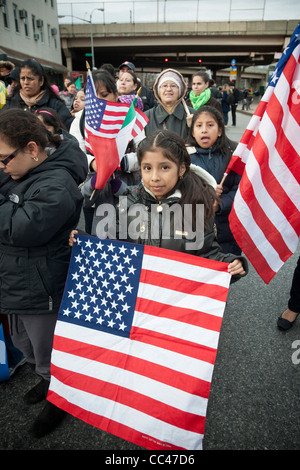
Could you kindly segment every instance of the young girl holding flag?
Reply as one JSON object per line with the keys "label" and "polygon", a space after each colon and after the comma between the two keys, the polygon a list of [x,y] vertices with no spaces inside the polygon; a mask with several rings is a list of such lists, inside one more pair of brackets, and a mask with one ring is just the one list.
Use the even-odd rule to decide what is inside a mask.
{"label": "young girl holding flag", "polygon": [[217,240],[224,251],[234,253],[240,255],[241,251],[232,234],[229,225],[228,218],[241,177],[236,172],[230,171],[223,183],[222,181],[224,174],[233,152],[237,144],[228,139],[225,133],[224,121],[222,116],[217,109],[211,106],[203,106],[198,109],[194,115],[187,140],[187,149],[191,157],[191,162],[207,171],[214,177],[217,182],[217,193],[221,200],[216,205],[215,219],[217,234]]}
{"label": "young girl holding flag", "polygon": [[[180,136],[168,130],[164,130],[153,134],[140,142],[137,153],[142,175],[142,181],[138,186],[129,187],[125,197],[121,201],[118,207],[116,218],[111,222],[116,225],[115,238],[124,239],[131,242],[156,246],[229,263],[228,270],[233,276],[235,280],[246,274],[247,264],[246,259],[231,253],[224,253],[216,240],[213,228],[214,216],[214,204],[218,200],[215,190],[215,181],[207,172],[194,165],[190,165],[191,161],[184,142]],[[190,234],[182,230],[182,226],[176,224],[175,217],[170,219],[169,236],[162,236],[165,226],[167,214],[176,205],[184,209],[189,205],[193,207]],[[190,236],[194,232],[200,205],[204,206],[204,224],[203,243],[196,247],[188,248],[192,246]],[[130,226],[134,225],[135,209],[140,211],[136,232],[130,232]],[[68,242],[72,246],[76,240],[75,236],[78,231],[72,231]],[[127,226],[126,234],[124,238],[124,227],[120,226],[124,213]],[[101,238],[106,238],[108,233],[97,231],[97,235]],[[152,229],[155,224],[157,236],[153,235]],[[110,233],[114,232],[113,228]]]}

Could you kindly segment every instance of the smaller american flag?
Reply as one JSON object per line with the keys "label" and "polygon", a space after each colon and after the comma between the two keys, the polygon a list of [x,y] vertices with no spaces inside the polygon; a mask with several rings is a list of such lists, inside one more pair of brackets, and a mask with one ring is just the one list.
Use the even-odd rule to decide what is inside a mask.
{"label": "smaller american flag", "polygon": [[94,86],[91,74],[89,73],[86,86],[85,115],[85,145],[87,150],[95,157],[97,165],[97,174],[96,189],[103,189],[112,173],[119,167],[120,162],[124,155],[128,144],[131,140],[141,133],[149,120],[142,111],[134,107],[134,103],[130,105],[126,103],[115,102],[111,102],[98,98],[95,93]]}
{"label": "smaller american flag", "polygon": [[202,448],[206,411],[220,331],[231,275],[227,272],[228,264],[151,246],[146,246],[80,235],[74,243],[70,267],[54,336],[51,366],[51,382],[48,395],[48,400],[73,415],[97,427],[148,449],[181,449],[198,450]]}

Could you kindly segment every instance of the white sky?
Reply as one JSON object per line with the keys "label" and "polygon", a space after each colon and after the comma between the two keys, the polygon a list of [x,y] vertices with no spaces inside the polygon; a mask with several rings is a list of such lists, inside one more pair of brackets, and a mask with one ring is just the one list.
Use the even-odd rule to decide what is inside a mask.
{"label": "white sky", "polygon": [[[196,21],[198,16],[198,21],[229,21],[246,20],[250,21],[273,20],[287,20],[291,19],[300,20],[300,0],[186,0],[109,0],[102,2],[90,1],[92,2],[80,2],[76,0],[57,0],[58,15],[72,15],[74,23],[79,22],[74,16],[89,20],[92,11],[92,19],[94,23],[99,23],[104,21],[106,24],[114,22],[120,23],[139,22],[157,22]],[[59,20],[60,23],[71,23],[72,19],[70,16]],[[96,11],[96,8],[104,8],[104,12]]]}

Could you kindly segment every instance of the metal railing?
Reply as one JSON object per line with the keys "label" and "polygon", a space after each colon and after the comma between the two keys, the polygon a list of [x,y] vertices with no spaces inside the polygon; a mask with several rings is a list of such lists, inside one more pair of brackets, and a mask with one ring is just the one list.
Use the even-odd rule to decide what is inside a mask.
{"label": "metal railing", "polygon": [[249,3],[244,0],[130,0],[112,0],[101,2],[91,1],[93,2],[65,2],[58,0],[57,7],[59,16],[68,15],[63,18],[60,18],[59,23],[69,23],[74,24],[81,23],[80,17],[83,22],[89,18],[90,13],[94,8],[99,7],[104,8],[103,12],[95,13],[93,17],[93,22],[105,24],[116,23],[151,23],[192,22],[235,21],[256,21],[300,19],[300,2],[295,2],[288,0],[283,4],[281,0],[252,0]]}

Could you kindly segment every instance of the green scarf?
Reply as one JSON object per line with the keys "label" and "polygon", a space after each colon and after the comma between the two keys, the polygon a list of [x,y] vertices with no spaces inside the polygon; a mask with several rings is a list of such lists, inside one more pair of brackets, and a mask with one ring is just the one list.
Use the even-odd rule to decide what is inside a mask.
{"label": "green scarf", "polygon": [[190,91],[189,97],[192,104],[193,108],[197,110],[199,107],[204,105],[208,102],[211,97],[211,92],[210,88],[206,88],[201,94],[196,96],[193,90]]}

